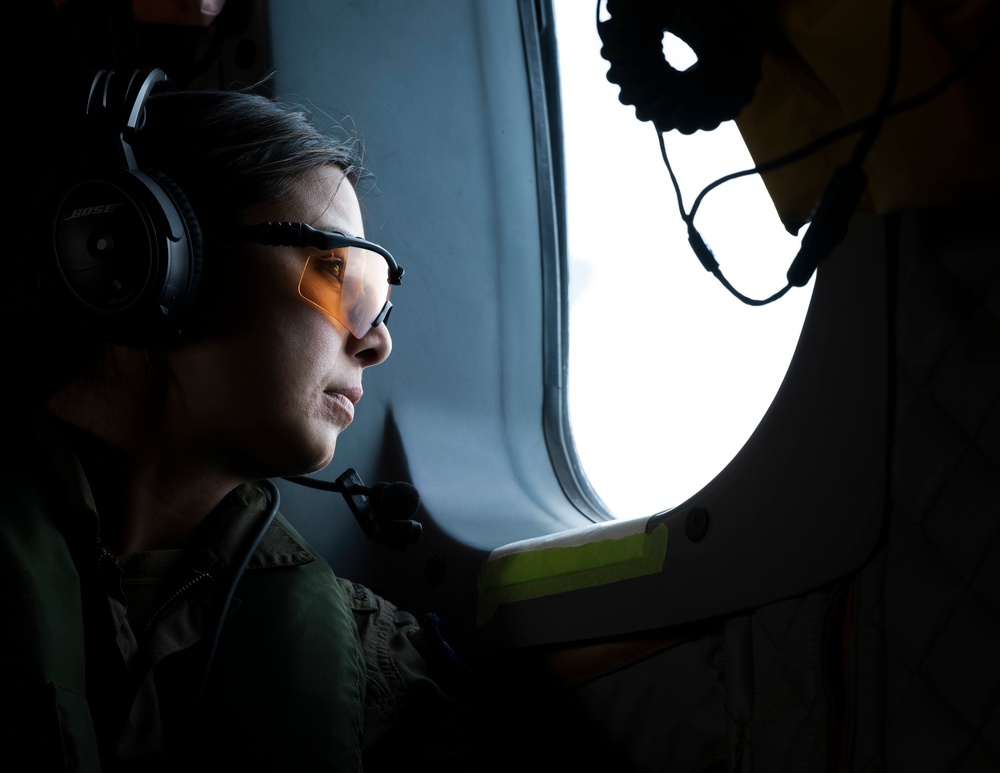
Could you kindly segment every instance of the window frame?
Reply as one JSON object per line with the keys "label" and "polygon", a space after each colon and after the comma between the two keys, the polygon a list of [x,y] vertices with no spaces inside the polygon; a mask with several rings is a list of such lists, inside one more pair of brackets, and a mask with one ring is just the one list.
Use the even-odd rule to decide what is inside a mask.
{"label": "window frame", "polygon": [[543,370],[544,376],[543,429],[554,471],[567,498],[575,508],[593,522],[613,520],[614,516],[588,480],[573,440],[567,395],[569,317],[566,191],[565,163],[557,41],[551,0],[519,0],[535,136],[535,156],[537,172],[543,291]]}

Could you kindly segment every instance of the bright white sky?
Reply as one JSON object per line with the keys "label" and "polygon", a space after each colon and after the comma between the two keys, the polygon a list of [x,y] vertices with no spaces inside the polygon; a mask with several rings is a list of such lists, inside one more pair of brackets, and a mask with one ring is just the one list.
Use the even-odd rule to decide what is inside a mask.
{"label": "bright white sky", "polygon": [[[572,432],[586,477],[618,518],[647,516],[680,504],[707,484],[737,453],[762,418],[784,376],[804,319],[813,284],[794,289],[768,306],[748,306],[730,294],[692,254],[652,124],[638,121],[632,107],[618,102],[618,87],[609,82],[595,23],[595,3],[578,0],[553,0],[562,78],[562,102],[566,146],[570,313],[568,397]],[[781,289],[800,240],[784,231],[760,178],[751,175],[725,184],[707,196],[695,221],[729,281],[746,296],[763,299]],[[754,166],[734,123],[730,122],[711,132],[666,134],[666,149],[681,186],[686,210],[705,185],[726,174]],[[687,65],[668,49],[669,60],[679,68]]]}

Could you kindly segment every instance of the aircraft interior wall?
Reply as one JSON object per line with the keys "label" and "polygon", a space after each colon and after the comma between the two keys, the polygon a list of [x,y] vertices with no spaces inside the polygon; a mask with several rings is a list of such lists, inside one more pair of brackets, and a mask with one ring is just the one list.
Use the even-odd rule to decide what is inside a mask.
{"label": "aircraft interior wall", "polygon": [[[1000,494],[998,409],[1000,330],[997,301],[997,247],[1000,231],[988,215],[999,199],[991,198],[878,218],[885,233],[885,258],[892,275],[886,300],[893,320],[892,383],[889,465],[891,487],[880,504],[884,514],[874,548],[861,567],[819,588],[716,618],[629,635],[533,648],[533,665],[551,691],[546,706],[570,707],[576,743],[591,749],[597,771],[611,759],[628,761],[622,769],[641,771],[683,770],[794,771],[857,770],[996,770],[999,669],[995,654],[1000,628],[997,573],[1000,534],[996,505]],[[644,593],[635,602],[655,607],[659,599]],[[513,717],[527,701],[507,706]]]}
{"label": "aircraft interior wall", "polygon": [[[839,242],[819,265],[813,301],[788,376],[761,425],[734,461],[701,491],[677,507],[628,524],[602,516],[583,484],[572,492],[573,463],[546,434],[547,410],[560,399],[561,278],[558,141],[538,142],[559,126],[539,53],[551,15],[544,0],[368,0],[363,3],[254,0],[220,18],[222,29],[136,24],[125,4],[69,0],[23,7],[28,53],[16,55],[11,112],[19,175],[39,174],[61,131],[58,112],[74,76],[96,66],[167,66],[189,84],[231,84],[275,70],[274,88],[361,132],[378,184],[363,197],[369,237],[389,246],[408,272],[392,317],[393,356],[365,386],[368,413],[340,440],[332,476],[351,465],[367,480],[410,480],[421,493],[422,540],[400,552],[367,541],[339,496],[279,482],[283,511],[340,574],[362,581],[409,610],[440,613],[451,642],[483,676],[475,710],[446,742],[483,771],[825,771],[1000,771],[1000,369],[1000,110],[996,3],[906,3],[905,96],[927,89],[973,50],[979,58],[955,88],[886,123],[869,161],[869,185]],[[736,121],[758,163],[864,116],[883,81],[870,75],[887,46],[867,38],[893,3],[747,3],[769,35],[759,95]],[[801,227],[830,173],[851,154],[855,133],[819,154],[764,176],[785,224]],[[624,539],[657,564],[591,573],[592,581],[570,583],[547,563],[560,549]],[[504,579],[508,568],[536,573],[521,585]]]}

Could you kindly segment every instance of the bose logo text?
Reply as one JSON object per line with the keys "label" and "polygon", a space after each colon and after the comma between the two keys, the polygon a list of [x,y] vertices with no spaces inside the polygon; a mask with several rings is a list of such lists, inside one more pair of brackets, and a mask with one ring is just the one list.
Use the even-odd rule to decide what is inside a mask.
{"label": "bose logo text", "polygon": [[69,220],[87,216],[94,214],[106,214],[113,213],[122,204],[118,203],[113,203],[109,204],[97,205],[75,209],[64,220]]}

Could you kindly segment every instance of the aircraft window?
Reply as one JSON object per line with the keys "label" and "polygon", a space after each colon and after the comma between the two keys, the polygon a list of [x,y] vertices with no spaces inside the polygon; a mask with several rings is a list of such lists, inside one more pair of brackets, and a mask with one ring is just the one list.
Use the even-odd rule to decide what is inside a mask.
{"label": "aircraft window", "polygon": [[[607,79],[609,63],[602,57],[594,4],[570,0],[552,0],[561,95],[564,154],[569,308],[567,396],[570,428],[580,464],[590,484],[615,518],[649,516],[685,502],[721,472],[749,438],[770,405],[788,367],[809,305],[813,280],[764,305],[747,305],[724,287],[693,255],[653,124],[637,120],[633,107],[620,103],[618,86]],[[747,297],[763,300],[782,288],[805,229],[795,237],[785,230],[759,175],[739,177],[714,189],[700,203],[696,223],[731,285]],[[734,122],[728,121],[711,132],[665,133],[663,142],[687,211],[701,190],[719,177],[755,166]],[[679,71],[693,64],[693,52],[670,34],[664,36],[664,58]]]}

